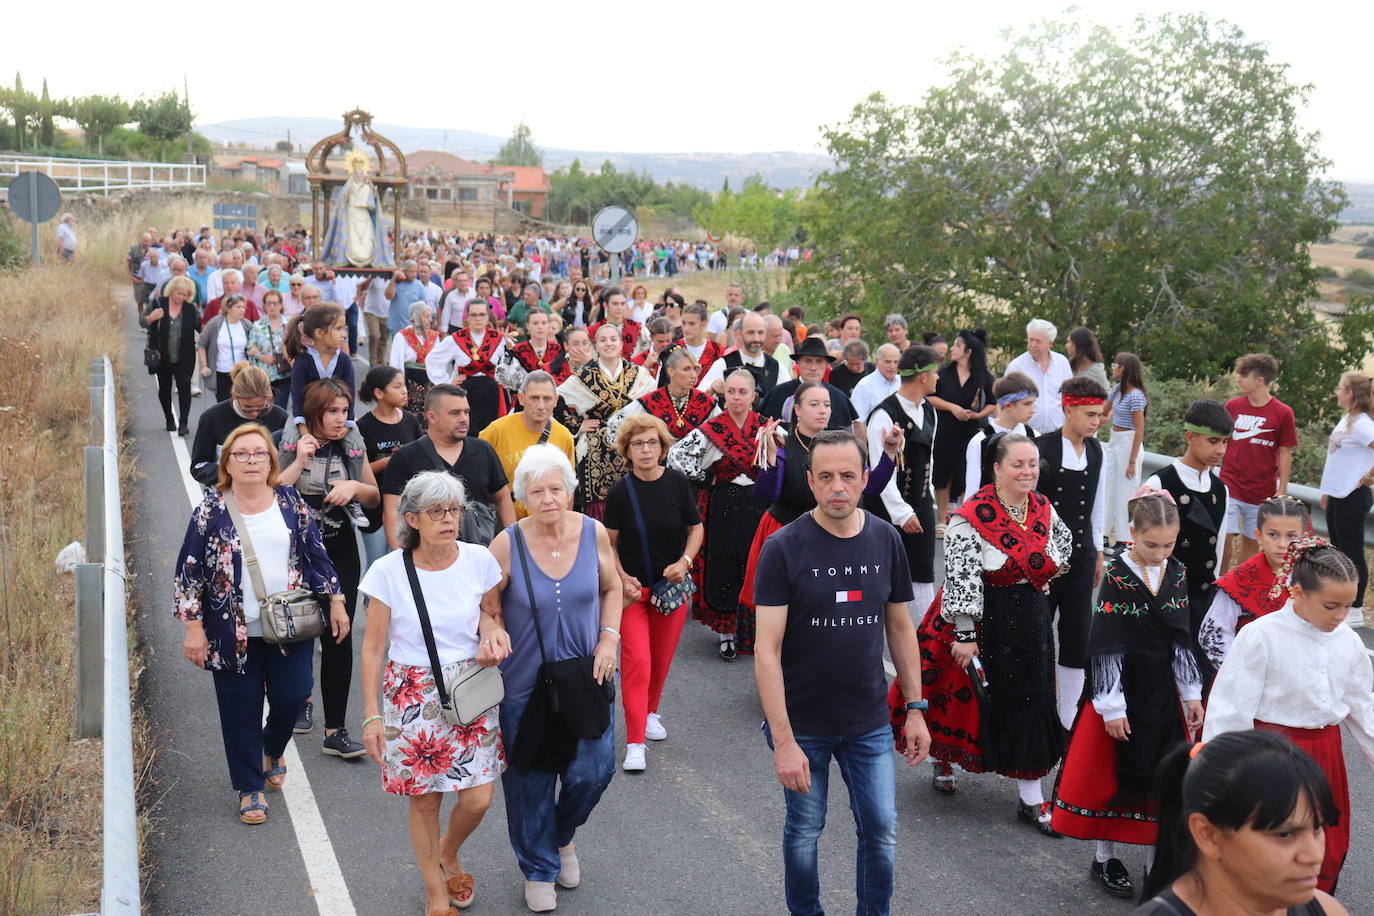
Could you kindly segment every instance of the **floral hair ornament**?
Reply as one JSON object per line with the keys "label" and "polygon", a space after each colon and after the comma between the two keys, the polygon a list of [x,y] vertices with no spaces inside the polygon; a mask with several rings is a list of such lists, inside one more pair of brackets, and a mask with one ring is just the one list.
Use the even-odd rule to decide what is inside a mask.
{"label": "floral hair ornament", "polygon": [[1289,585],[1294,564],[1303,554],[1318,548],[1332,546],[1327,539],[1315,536],[1306,536],[1297,538],[1290,543],[1269,594],[1271,598],[1278,598]]}
{"label": "floral hair ornament", "polygon": [[1107,402],[1105,398],[1088,395],[1079,395],[1063,394],[1061,397],[1061,406],[1065,409],[1082,406],[1096,406],[1103,405]]}
{"label": "floral hair ornament", "polygon": [[1159,497],[1172,504],[1176,504],[1175,498],[1169,490],[1154,487],[1147,485],[1141,485],[1128,500],[1128,505],[1132,504],[1141,499],[1152,497]]}

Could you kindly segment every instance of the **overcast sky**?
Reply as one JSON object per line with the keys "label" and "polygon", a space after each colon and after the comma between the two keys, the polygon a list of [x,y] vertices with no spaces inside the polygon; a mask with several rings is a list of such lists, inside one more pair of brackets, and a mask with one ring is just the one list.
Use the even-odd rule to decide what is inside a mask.
{"label": "overcast sky", "polygon": [[[819,125],[842,122],[855,103],[876,89],[897,101],[912,102],[941,77],[941,60],[956,47],[990,53],[1000,47],[1000,30],[1064,12],[1064,0],[976,0],[938,5],[905,0],[775,4],[746,0],[593,4],[531,0],[516,4],[379,4],[342,0],[320,7],[302,3],[247,5],[196,4],[122,9],[104,2],[78,0],[62,5],[20,4],[6,13],[5,58],[35,91],[45,75],[54,96],[102,92],[137,97],[188,79],[193,107],[201,124],[260,115],[336,116],[357,105],[371,111],[378,122],[463,129],[505,136],[523,116],[541,146],[630,152],[821,151]],[[1198,10],[1235,23],[1292,68],[1293,79],[1314,85],[1304,124],[1320,132],[1336,178],[1374,179],[1374,111],[1367,47],[1374,30],[1374,3],[1364,0],[1314,7],[1263,0],[1199,0],[1191,7],[1158,0],[1080,0],[1075,15],[1101,22],[1124,22],[1137,13]]]}

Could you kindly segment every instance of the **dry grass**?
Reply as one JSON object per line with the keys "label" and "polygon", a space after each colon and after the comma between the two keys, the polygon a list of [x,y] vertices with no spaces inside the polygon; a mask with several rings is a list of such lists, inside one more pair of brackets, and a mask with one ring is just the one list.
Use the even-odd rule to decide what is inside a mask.
{"label": "dry grass", "polygon": [[0,513],[0,913],[47,914],[92,910],[98,900],[101,874],[101,742],[74,738],[74,577],[55,572],[54,557],[63,546],[84,536],[82,447],[89,444],[89,368],[91,357],[107,353],[118,359],[123,350],[122,317],[110,301],[108,274],[87,266],[47,264],[41,268],[0,275]]}

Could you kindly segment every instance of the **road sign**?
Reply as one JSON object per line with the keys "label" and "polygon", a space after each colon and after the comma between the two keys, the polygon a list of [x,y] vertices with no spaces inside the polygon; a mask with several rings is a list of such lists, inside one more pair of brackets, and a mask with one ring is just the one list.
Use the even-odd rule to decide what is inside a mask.
{"label": "road sign", "polygon": [[213,207],[213,228],[218,230],[245,228],[256,232],[257,214],[257,205],[250,205],[215,203]]}
{"label": "road sign", "polygon": [[61,195],[58,185],[48,175],[35,171],[26,171],[18,174],[7,186],[7,197],[9,209],[18,217],[31,223],[31,259],[36,264],[40,262],[40,253],[38,233],[38,225],[52,219],[58,212],[61,202]]}
{"label": "road sign", "polygon": [[603,250],[612,254],[623,252],[636,241],[638,232],[637,220],[632,210],[624,206],[612,205],[599,210],[592,222],[592,233],[595,243]]}

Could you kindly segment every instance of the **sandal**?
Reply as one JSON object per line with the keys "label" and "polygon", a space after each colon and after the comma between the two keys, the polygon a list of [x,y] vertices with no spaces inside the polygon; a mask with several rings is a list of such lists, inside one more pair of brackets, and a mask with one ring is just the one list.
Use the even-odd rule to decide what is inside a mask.
{"label": "sandal", "polygon": [[274,761],[270,758],[268,759],[276,765],[266,770],[265,769],[263,774],[265,778],[267,788],[277,790],[281,790],[284,784],[287,768],[282,761],[282,758],[276,758]]}
{"label": "sandal", "polygon": [[945,539],[946,525],[942,523],[935,526],[934,533],[934,538],[941,540]]}
{"label": "sandal", "polygon": [[[244,824],[255,825],[266,823],[268,806],[262,802],[262,792],[253,792],[241,796],[240,819]],[[242,804],[245,798],[252,803],[246,805]]]}
{"label": "sandal", "polygon": [[461,872],[446,879],[446,884],[451,904],[458,909],[464,909],[472,905],[475,897],[474,879],[472,873]]}

